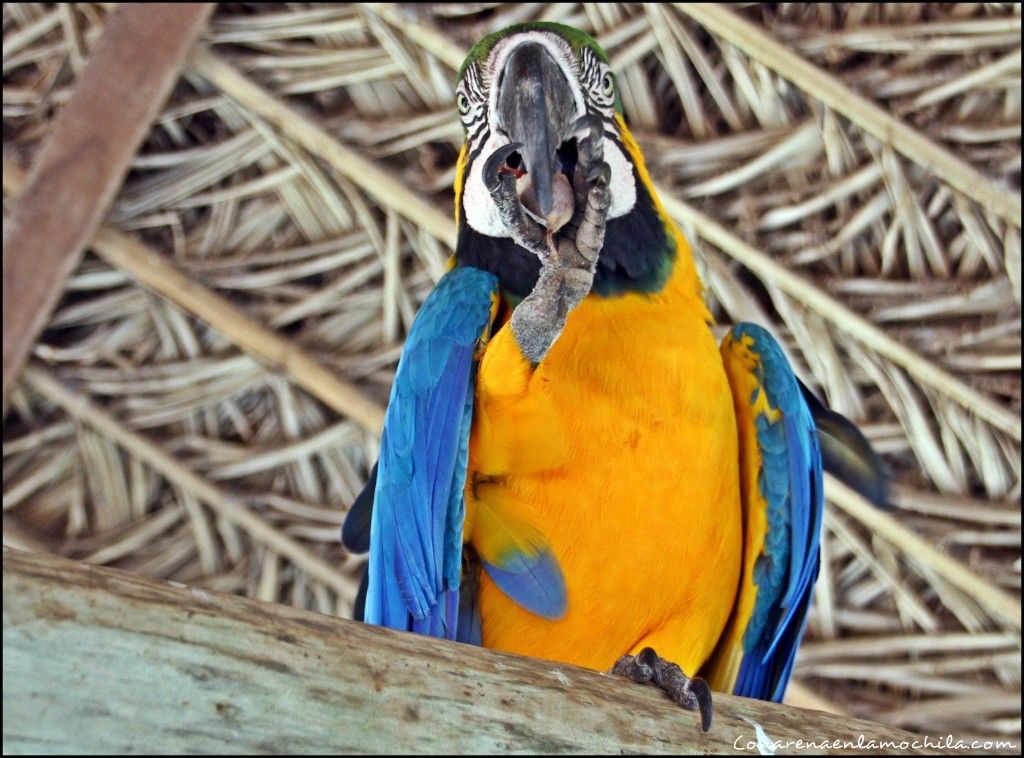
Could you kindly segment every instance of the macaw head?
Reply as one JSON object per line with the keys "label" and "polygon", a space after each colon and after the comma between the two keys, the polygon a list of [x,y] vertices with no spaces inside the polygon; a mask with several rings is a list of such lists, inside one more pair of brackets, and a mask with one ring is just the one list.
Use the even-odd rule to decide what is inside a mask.
{"label": "macaw head", "polygon": [[578,29],[555,23],[537,22],[512,26],[485,37],[471,49],[461,69],[456,89],[456,107],[466,135],[456,175],[456,214],[459,227],[458,260],[496,273],[505,290],[520,297],[531,292],[540,265],[536,258],[511,241],[495,199],[485,184],[485,167],[494,155],[503,157],[499,171],[514,173],[518,197],[529,218],[555,233],[572,217],[574,198],[572,188],[582,124],[603,131],[603,156],[610,170],[609,188],[611,203],[593,291],[598,294],[613,294],[627,290],[655,291],[665,282],[676,244],[654,195],[640,151],[624,123],[614,75],[605,53],[594,39]]}

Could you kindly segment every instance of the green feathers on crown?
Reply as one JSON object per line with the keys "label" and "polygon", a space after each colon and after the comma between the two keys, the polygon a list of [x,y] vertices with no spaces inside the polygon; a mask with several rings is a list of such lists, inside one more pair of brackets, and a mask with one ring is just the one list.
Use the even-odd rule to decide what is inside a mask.
{"label": "green feathers on crown", "polygon": [[510,26],[485,37],[471,48],[459,71],[459,79],[461,79],[470,63],[485,60],[497,43],[504,38],[518,33],[532,31],[543,31],[552,33],[564,39],[577,55],[585,47],[589,48],[605,63],[609,62],[606,54],[597,41],[588,34],[576,28],[555,22],[530,22]]}

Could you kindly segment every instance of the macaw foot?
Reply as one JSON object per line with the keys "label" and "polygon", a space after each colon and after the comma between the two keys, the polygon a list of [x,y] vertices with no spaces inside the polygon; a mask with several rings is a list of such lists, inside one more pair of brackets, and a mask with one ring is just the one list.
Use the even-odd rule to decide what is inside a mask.
{"label": "macaw foot", "polygon": [[678,665],[662,658],[650,647],[646,647],[636,655],[624,655],[617,661],[611,671],[612,674],[624,676],[638,683],[653,682],[664,691],[678,704],[687,710],[700,710],[702,730],[706,732],[710,729],[712,718],[712,700],[711,691],[707,683],[699,677],[690,678],[686,676]]}
{"label": "macaw foot", "polygon": [[[608,188],[610,168],[603,158],[603,126],[597,117],[585,116],[574,124],[572,133],[584,133],[577,143],[578,154],[570,200],[568,191],[563,191],[557,200],[561,216],[569,219],[558,226],[543,227],[528,214],[517,192],[516,182],[522,178],[504,165],[520,145],[510,144],[498,149],[486,162],[483,173],[485,183],[513,240],[541,260],[541,268],[535,288],[515,309],[511,317],[511,329],[524,356],[535,365],[541,361],[562,331],[569,313],[590,291],[596,269],[598,254],[603,244],[606,220],[611,198]],[[563,186],[568,187],[568,180],[561,174]]]}

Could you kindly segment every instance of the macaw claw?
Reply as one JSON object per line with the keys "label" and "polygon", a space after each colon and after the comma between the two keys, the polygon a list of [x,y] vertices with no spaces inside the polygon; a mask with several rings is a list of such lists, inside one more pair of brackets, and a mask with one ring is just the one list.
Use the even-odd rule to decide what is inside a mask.
{"label": "macaw claw", "polygon": [[581,212],[577,214],[570,226],[573,233],[576,251],[592,268],[596,266],[598,256],[603,244],[608,212],[611,200],[608,186],[610,179],[610,166],[602,160],[585,167],[586,172],[585,179],[578,191]]}
{"label": "macaw claw", "polygon": [[636,655],[624,655],[617,661],[611,671],[612,674],[626,677],[638,683],[652,682],[662,689],[678,704],[686,710],[698,710],[700,714],[702,731],[709,731],[712,721],[712,712],[713,706],[710,688],[704,680],[698,677],[688,678],[678,665],[661,658],[651,647],[646,647]]}
{"label": "macaw claw", "polygon": [[610,198],[608,184],[610,169],[602,158],[587,164],[584,159],[593,158],[594,151],[580,149],[581,162],[577,168],[576,207],[572,218],[556,237],[552,234],[544,235],[539,226],[528,219],[521,206],[509,198],[510,182],[503,182],[492,195],[498,202],[499,211],[517,243],[538,255],[542,265],[535,288],[513,311],[510,326],[523,354],[534,366],[538,365],[561,333],[570,311],[578,305],[591,290],[599,256],[603,243]]}
{"label": "macaw claw", "polygon": [[603,136],[603,124],[600,118],[593,114],[589,113],[580,117],[574,122],[570,128],[570,135],[576,136],[579,141],[585,141],[591,146],[596,146],[600,144]]}
{"label": "macaw claw", "polygon": [[516,177],[504,166],[509,157],[522,146],[516,143],[511,143],[498,148],[485,162],[482,175],[485,186],[492,197],[499,214],[511,237],[519,245],[544,260],[549,251],[544,229],[528,217],[516,190]]}
{"label": "macaw claw", "polygon": [[502,177],[508,175],[501,170],[511,155],[523,147],[520,143],[510,143],[496,149],[485,162],[482,174],[485,186],[493,195],[502,182]]}
{"label": "macaw claw", "polygon": [[587,115],[575,120],[569,132],[577,141],[577,162],[572,176],[558,174],[553,180],[553,188],[564,187],[560,213],[539,223],[536,207],[529,213],[531,178],[523,169],[510,167],[507,163],[523,146],[514,142],[497,148],[484,163],[482,177],[504,226],[515,243],[538,257],[541,266],[534,289],[513,310],[510,327],[523,354],[535,367],[541,361],[564,328],[569,312],[579,304],[591,289],[604,236],[611,195],[609,188],[611,172],[603,157],[604,125],[597,116]]}

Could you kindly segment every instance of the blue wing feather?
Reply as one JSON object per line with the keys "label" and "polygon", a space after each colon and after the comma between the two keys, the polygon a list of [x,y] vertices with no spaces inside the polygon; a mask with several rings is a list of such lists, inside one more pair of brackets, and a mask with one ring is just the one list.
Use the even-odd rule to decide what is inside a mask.
{"label": "blue wing feather", "polygon": [[468,558],[466,567],[461,578],[458,608],[457,635],[456,639],[460,642],[482,646],[482,623],[478,607],[480,568],[474,551],[467,551]]}
{"label": "blue wing feather", "polygon": [[521,555],[513,556],[504,569],[486,561],[482,562],[483,567],[494,582],[505,594],[518,604],[530,611],[545,618],[554,620],[563,617],[567,610],[567,593],[563,574],[557,561],[550,551],[545,549],[532,558]]}
{"label": "blue wing feather", "polygon": [[444,276],[421,307],[408,336],[393,385],[382,435],[370,530],[370,556],[364,618],[369,623],[455,639],[457,634],[465,479],[473,395],[472,380],[476,343],[488,327],[492,296],[498,286],[494,275],[469,267],[457,267]]}
{"label": "blue wing feather", "polygon": [[[451,490],[447,511],[447,522],[445,526],[445,534],[444,555],[456,555],[461,550],[463,527],[466,509],[464,489],[460,486]],[[473,404],[473,393],[469,392],[465,397],[460,435],[460,444],[454,470],[465,472],[468,468],[468,456]],[[460,571],[460,562],[451,561],[446,568],[445,580],[448,587],[459,587],[461,582]]]}
{"label": "blue wing feather", "polygon": [[743,637],[743,657],[733,689],[734,694],[781,702],[804,629],[819,562],[819,542],[823,510],[821,458],[814,422],[789,363],[770,333],[752,324],[739,324],[733,331],[733,340],[752,339],[751,349],[759,358],[757,377],[770,405],[782,414],[774,423],[763,414],[756,418],[757,439],[762,458],[759,486],[768,508],[768,525],[763,550],[754,570],[758,590],[756,604]]}

